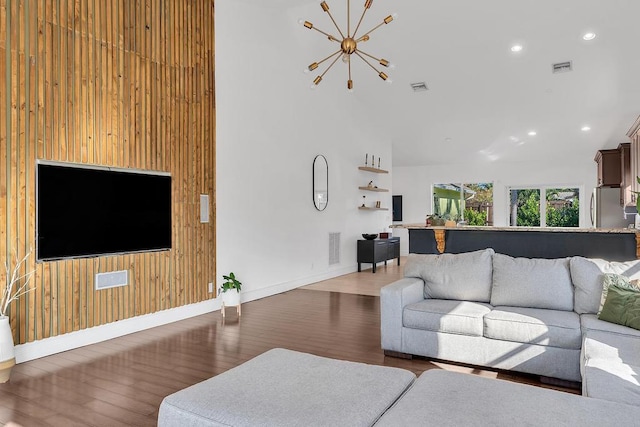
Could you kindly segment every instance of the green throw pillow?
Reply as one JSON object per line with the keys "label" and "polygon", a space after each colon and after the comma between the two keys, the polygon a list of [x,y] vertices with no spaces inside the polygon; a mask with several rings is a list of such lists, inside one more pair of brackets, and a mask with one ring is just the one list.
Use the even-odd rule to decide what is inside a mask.
{"label": "green throw pillow", "polygon": [[602,320],[626,326],[640,330],[640,291],[636,290],[631,290],[622,288],[615,285],[611,285],[608,290],[607,297],[601,312],[597,317]]}
{"label": "green throw pillow", "polygon": [[603,286],[600,304],[597,314],[600,315],[601,312],[606,299],[609,287],[613,285],[617,286],[620,288],[624,289],[640,291],[640,286],[638,280],[631,280],[627,277],[622,275],[611,273],[604,273]]}

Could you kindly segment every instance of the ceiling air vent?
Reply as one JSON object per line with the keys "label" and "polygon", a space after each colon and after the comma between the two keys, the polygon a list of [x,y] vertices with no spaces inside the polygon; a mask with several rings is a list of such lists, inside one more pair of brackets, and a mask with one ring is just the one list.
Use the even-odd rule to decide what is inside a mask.
{"label": "ceiling air vent", "polygon": [[572,61],[568,61],[564,62],[552,64],[552,72],[555,73],[568,72],[572,71]]}
{"label": "ceiling air vent", "polygon": [[409,84],[414,92],[428,91],[428,88],[425,82],[418,82],[414,83]]}

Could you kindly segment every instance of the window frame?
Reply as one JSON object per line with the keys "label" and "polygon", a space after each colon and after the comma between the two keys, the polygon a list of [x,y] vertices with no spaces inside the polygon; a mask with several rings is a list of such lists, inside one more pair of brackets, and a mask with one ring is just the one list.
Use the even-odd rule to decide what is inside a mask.
{"label": "window frame", "polygon": [[511,225],[511,190],[538,190],[540,193],[540,226],[525,226],[532,228],[566,228],[562,227],[549,226],[546,224],[547,218],[547,213],[546,192],[551,189],[566,188],[574,188],[578,189],[579,216],[578,221],[578,225],[575,227],[565,227],[568,228],[579,228],[583,227],[584,191],[584,185],[568,184],[547,184],[543,185],[513,185],[505,186],[506,191],[505,196],[506,226],[511,228],[526,227],[524,226]]}

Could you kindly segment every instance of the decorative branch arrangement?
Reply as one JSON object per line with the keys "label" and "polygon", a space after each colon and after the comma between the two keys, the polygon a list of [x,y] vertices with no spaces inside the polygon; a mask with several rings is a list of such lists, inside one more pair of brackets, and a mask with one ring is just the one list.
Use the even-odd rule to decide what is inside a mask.
{"label": "decorative branch arrangement", "polygon": [[[31,248],[28,253],[16,264],[11,273],[6,259],[4,263],[6,281],[5,282],[5,286],[1,293],[0,304],[0,316],[6,316],[10,304],[24,295],[36,289],[33,287],[29,287],[30,280],[35,272],[35,269],[23,275],[19,273],[20,270],[32,252]],[[14,251],[15,258],[17,259],[17,253]],[[24,282],[21,286],[20,284],[24,279]]]}

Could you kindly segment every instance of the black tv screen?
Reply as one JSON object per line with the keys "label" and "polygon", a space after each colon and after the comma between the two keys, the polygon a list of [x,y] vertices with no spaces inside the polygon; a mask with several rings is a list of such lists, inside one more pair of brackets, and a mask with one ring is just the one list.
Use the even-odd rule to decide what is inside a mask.
{"label": "black tv screen", "polygon": [[36,243],[37,260],[46,260],[171,249],[171,175],[161,173],[131,172],[120,169],[76,165],[37,163],[36,212]]}
{"label": "black tv screen", "polygon": [[395,195],[393,196],[392,197],[392,221],[396,222],[398,221],[402,221],[403,214],[402,209],[402,195]]}

